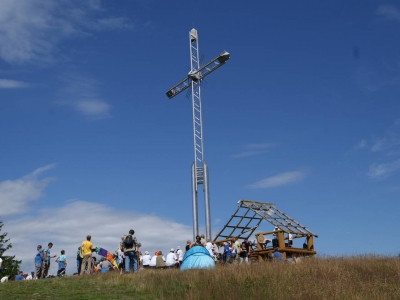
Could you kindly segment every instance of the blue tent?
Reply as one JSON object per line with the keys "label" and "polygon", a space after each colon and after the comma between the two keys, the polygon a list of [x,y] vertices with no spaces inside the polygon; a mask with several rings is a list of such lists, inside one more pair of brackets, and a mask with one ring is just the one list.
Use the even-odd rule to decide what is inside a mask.
{"label": "blue tent", "polygon": [[215,263],[213,259],[210,255],[208,251],[208,250],[201,246],[194,246],[186,252],[181,264],[180,269],[180,270],[199,269],[210,269],[215,267]]}

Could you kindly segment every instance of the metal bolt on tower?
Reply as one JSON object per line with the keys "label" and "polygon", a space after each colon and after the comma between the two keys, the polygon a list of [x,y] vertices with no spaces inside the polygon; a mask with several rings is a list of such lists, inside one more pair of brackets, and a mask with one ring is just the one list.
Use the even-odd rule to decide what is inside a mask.
{"label": "metal bolt on tower", "polygon": [[230,54],[225,51],[204,65],[200,66],[199,54],[198,37],[197,30],[193,28],[189,33],[190,50],[191,68],[186,78],[185,78],[169,89],[166,93],[170,99],[177,95],[191,86],[193,121],[194,149],[194,161],[191,168],[192,176],[192,203],[193,225],[193,237],[199,234],[198,225],[198,208],[197,197],[199,185],[203,185],[206,226],[206,237],[211,239],[211,227],[210,206],[208,176],[208,168],[204,158],[202,119],[201,90],[201,83],[204,77],[223,65],[230,58]]}

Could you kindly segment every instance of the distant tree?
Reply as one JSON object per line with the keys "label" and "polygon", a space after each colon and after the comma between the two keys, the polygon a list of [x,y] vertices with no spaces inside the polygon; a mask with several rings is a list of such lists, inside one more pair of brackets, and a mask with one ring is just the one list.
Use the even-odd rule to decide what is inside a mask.
{"label": "distant tree", "polygon": [[5,256],[4,253],[11,248],[12,248],[12,244],[8,242],[10,241],[9,237],[7,240],[7,234],[9,233],[2,233],[3,222],[0,219],[0,257],[3,261],[2,262],[1,270],[0,271],[1,275],[8,275],[13,276],[18,274],[19,270],[19,265],[21,264],[21,260],[17,260],[16,261],[15,256]]}

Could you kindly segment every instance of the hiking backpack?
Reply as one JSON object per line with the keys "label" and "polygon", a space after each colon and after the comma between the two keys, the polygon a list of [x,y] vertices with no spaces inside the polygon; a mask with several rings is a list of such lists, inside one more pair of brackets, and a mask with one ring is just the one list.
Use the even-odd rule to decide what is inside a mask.
{"label": "hiking backpack", "polygon": [[134,244],[134,240],[132,235],[127,235],[124,242],[125,246],[125,248],[132,248]]}

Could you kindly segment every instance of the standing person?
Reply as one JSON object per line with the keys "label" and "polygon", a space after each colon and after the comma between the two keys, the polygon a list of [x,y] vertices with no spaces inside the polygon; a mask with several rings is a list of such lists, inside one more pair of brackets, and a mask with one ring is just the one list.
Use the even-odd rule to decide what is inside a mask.
{"label": "standing person", "polygon": [[212,243],[211,243],[209,238],[207,238],[206,241],[205,249],[206,248],[210,254],[210,256],[213,256],[213,252],[212,250],[213,246]]}
{"label": "standing person", "polygon": [[293,235],[290,233],[288,233],[288,239],[287,237],[288,241],[287,246],[290,247],[294,246],[293,245]]}
{"label": "standing person", "polygon": [[279,247],[278,235],[277,231],[279,231],[279,228],[277,227],[274,228],[272,243],[272,247],[277,248],[275,247]]}
{"label": "standing person", "polygon": [[58,262],[58,268],[57,275],[62,276],[60,275],[65,275],[65,269],[67,265],[66,259],[65,250],[61,250],[61,254],[57,260]]}
{"label": "standing person", "polygon": [[139,252],[139,268],[142,269],[143,269],[143,257],[142,252]]}
{"label": "standing person", "polygon": [[179,265],[183,264],[182,263],[183,257],[183,255],[184,257],[183,252],[180,248],[180,246],[177,246],[177,251],[176,253],[178,256]]}
{"label": "standing person", "polygon": [[125,257],[125,274],[129,273],[131,268],[132,268],[134,273],[138,273],[138,257],[137,253],[138,249],[137,250],[138,243],[135,235],[133,234],[135,233],[133,229],[130,229],[128,235],[122,235],[121,240],[121,247],[123,250]]}
{"label": "standing person", "polygon": [[0,271],[2,271],[2,263],[3,261],[1,257],[0,258]]}
{"label": "standing person", "polygon": [[186,245],[185,248],[185,252],[187,252],[191,247],[191,242],[192,241],[188,240]]}
{"label": "standing person", "polygon": [[236,247],[234,243],[231,243],[230,247],[231,253],[231,262],[236,262],[237,255],[237,251]]}
{"label": "standing person", "polygon": [[90,274],[91,272],[92,255],[92,251],[94,248],[91,242],[91,237],[89,234],[86,238],[86,241],[83,241],[81,247],[82,254],[83,256],[81,268],[81,272],[80,273],[81,275],[86,274]]}
{"label": "standing person", "polygon": [[200,238],[201,244],[201,245],[205,246],[206,242],[205,235],[203,234],[201,234],[201,240]]}
{"label": "standing person", "polygon": [[240,257],[239,253],[241,245],[239,241],[238,242],[238,237],[235,237],[234,247],[235,247],[237,255],[236,253],[236,263],[239,263],[240,261]]}
{"label": "standing person", "polygon": [[227,242],[224,242],[224,250],[223,254],[224,262],[227,263],[231,263],[231,251],[229,246]]}
{"label": "standing person", "polygon": [[202,246],[204,247],[203,243],[201,241],[201,237],[202,236],[198,235],[197,234],[195,242],[193,242],[190,246],[190,248],[194,246]]}
{"label": "standing person", "polygon": [[37,279],[41,278],[43,267],[43,250],[41,245],[38,245],[37,248],[37,254],[36,254],[34,259],[36,276],[37,276]]}
{"label": "standing person", "polygon": [[246,256],[245,260],[247,264],[249,261],[250,256],[251,252],[251,245],[249,241],[248,243],[248,238],[245,238],[244,241],[246,249]]}
{"label": "standing person", "polygon": [[54,258],[58,256],[56,255],[51,256],[50,253],[50,249],[52,248],[53,244],[54,243],[50,242],[48,243],[48,247],[44,249],[43,254],[44,266],[43,271],[43,275],[42,277],[44,278],[48,276],[48,272],[50,267],[50,262],[51,258]]}
{"label": "standing person", "polygon": [[245,260],[247,262],[248,262],[248,258],[247,253],[246,243],[243,241],[239,249],[239,252],[240,264]]}
{"label": "standing person", "polygon": [[121,272],[125,269],[124,265],[123,252],[121,250],[120,246],[118,246],[114,254],[116,257],[116,263],[118,264],[118,268],[119,268],[121,274],[123,273]]}
{"label": "standing person", "polygon": [[77,270],[77,275],[80,275],[82,262],[82,257],[83,259],[82,254],[81,247],[79,246],[78,248],[76,260]]}

